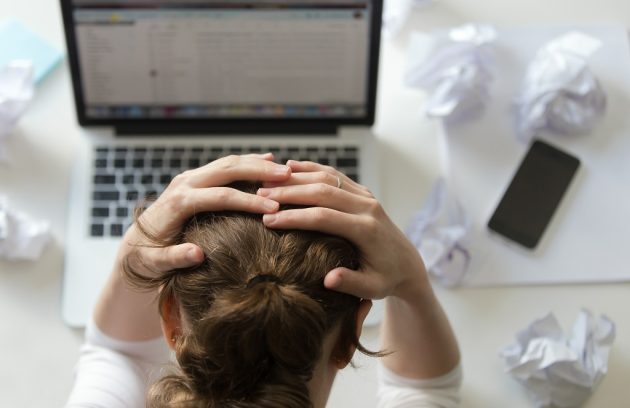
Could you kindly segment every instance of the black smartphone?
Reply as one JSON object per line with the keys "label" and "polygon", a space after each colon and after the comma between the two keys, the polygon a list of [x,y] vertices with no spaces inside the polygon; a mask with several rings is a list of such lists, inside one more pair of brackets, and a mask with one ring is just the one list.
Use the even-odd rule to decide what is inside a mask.
{"label": "black smartphone", "polygon": [[574,156],[540,140],[535,140],[531,145],[491,218],[487,224],[490,229],[530,249],[536,247],[576,173],[580,164],[579,159]]}

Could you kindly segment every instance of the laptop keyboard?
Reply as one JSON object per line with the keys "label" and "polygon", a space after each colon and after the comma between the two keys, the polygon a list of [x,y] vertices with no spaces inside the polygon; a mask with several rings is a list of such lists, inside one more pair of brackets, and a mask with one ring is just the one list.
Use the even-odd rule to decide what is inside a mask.
{"label": "laptop keyboard", "polygon": [[289,146],[285,147],[260,145],[245,148],[241,146],[157,146],[149,147],[101,146],[95,148],[91,216],[89,235],[93,237],[120,237],[132,222],[135,207],[156,198],[176,175],[187,169],[196,168],[226,155],[268,152],[274,153],[275,160],[279,163],[286,163],[288,159],[313,161],[338,168],[353,180],[358,181],[359,150],[357,146]]}

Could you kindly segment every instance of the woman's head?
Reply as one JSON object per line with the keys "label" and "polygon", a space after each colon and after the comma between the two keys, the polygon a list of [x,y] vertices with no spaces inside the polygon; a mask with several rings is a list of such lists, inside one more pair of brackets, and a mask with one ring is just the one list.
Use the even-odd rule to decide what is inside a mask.
{"label": "woman's head", "polygon": [[[137,286],[148,288],[161,287],[159,302],[162,316],[173,335],[177,359],[182,372],[164,378],[151,388],[148,406],[240,407],[305,407],[311,405],[308,384],[319,361],[323,358],[330,358],[343,364],[349,361],[355,348],[365,351],[358,343],[356,327],[360,298],[325,289],[323,282],[326,272],[341,266],[355,269],[359,267],[359,256],[356,249],[344,239],[319,233],[303,231],[275,231],[267,229],[258,215],[238,213],[207,213],[198,215],[187,223],[178,241],[196,243],[205,252],[205,260],[199,267],[169,272],[148,280],[127,268],[127,277]],[[323,356],[325,339],[334,332],[334,340],[329,356]]]}

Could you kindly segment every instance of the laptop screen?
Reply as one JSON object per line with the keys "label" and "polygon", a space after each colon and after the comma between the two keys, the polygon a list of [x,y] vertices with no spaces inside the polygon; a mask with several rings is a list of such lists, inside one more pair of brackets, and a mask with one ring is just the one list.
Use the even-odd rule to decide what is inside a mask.
{"label": "laptop screen", "polygon": [[[72,0],[66,6],[66,32],[73,35],[71,52],[74,56],[73,77],[80,121],[100,123],[153,119],[184,120],[300,119],[361,121],[373,116],[373,103],[375,82],[371,42],[373,0],[198,0],[160,1]],[[73,27],[68,30],[68,16]]]}

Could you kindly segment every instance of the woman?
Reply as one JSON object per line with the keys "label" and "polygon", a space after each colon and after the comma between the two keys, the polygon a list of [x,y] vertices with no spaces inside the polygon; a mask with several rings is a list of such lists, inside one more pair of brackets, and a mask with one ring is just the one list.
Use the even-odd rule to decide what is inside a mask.
{"label": "woman", "polygon": [[[234,407],[325,406],[336,372],[348,364],[356,348],[365,351],[357,340],[371,304],[369,299],[387,299],[381,332],[382,366],[380,370],[379,407],[457,407],[460,376],[458,347],[448,322],[432,291],[420,255],[389,219],[369,191],[333,169],[313,163],[289,161],[286,166],[273,163],[271,155],[226,157],[176,177],[160,197],[126,233],[111,276],[98,301],[77,368],[77,377],[68,407],[143,407],[147,385],[163,375],[159,370],[168,360],[160,333],[175,352],[182,370],[161,379],[151,389],[148,406]],[[229,187],[232,183],[245,180],[264,183],[254,194]],[[135,285],[152,289],[144,294],[129,286],[124,272]],[[256,248],[233,247],[244,239]],[[197,277],[210,273],[210,280],[196,281]],[[306,231],[275,234],[268,230]],[[199,297],[198,287],[208,288],[205,296]],[[245,216],[241,213],[261,214],[263,219]],[[160,291],[159,312],[153,301]],[[196,223],[187,223],[195,214],[212,213],[194,218]],[[222,265],[236,273],[219,272]],[[290,331],[297,326],[308,333]],[[328,273],[310,270],[332,268]]]}

